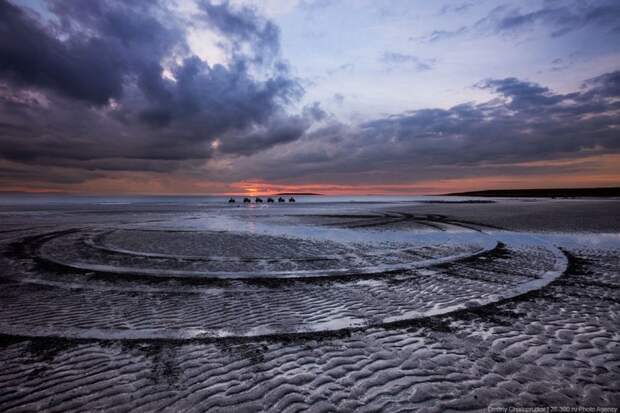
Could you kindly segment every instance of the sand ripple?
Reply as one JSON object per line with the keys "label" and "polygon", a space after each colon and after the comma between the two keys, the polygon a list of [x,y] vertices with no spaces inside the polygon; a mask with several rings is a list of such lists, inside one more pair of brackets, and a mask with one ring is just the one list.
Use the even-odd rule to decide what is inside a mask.
{"label": "sand ripple", "polygon": [[[508,235],[465,222],[459,231],[487,234],[468,243],[380,244],[279,238],[274,235],[260,235],[239,243],[238,233],[207,231],[171,235],[170,229],[102,228],[97,226],[23,227],[3,235],[0,284],[0,411],[277,411],[480,411],[488,407],[536,404],[613,406],[620,404],[620,289],[618,251],[584,250],[561,251],[532,237]],[[391,231],[399,225],[418,231],[426,219],[411,215],[381,214],[358,218],[329,216],[328,226]],[[459,221],[428,217],[426,230],[449,236]]]}

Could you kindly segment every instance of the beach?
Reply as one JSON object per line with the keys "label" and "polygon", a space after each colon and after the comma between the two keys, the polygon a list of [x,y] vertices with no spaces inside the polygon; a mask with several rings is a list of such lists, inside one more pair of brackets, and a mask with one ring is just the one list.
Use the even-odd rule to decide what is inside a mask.
{"label": "beach", "polygon": [[620,201],[616,198],[580,198],[570,199],[443,197],[340,197],[298,196],[295,203],[227,203],[228,197],[87,197],[14,195],[0,200],[0,411],[409,411],[493,411],[521,407],[620,407]]}

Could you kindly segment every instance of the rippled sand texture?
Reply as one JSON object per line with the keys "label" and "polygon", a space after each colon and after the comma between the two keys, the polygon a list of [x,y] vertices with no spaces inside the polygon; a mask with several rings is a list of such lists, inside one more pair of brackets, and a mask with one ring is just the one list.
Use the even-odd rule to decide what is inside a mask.
{"label": "rippled sand texture", "polygon": [[[309,411],[483,411],[489,406],[620,406],[620,258],[619,215],[609,222],[609,233],[577,232],[558,225],[541,234],[514,223],[515,211],[532,214],[529,204],[503,200],[476,215],[479,205],[377,204],[305,204],[238,208],[195,204],[80,205],[0,207],[0,411]],[[597,208],[588,202],[541,201],[534,207],[534,215],[549,213],[556,219],[566,210]]]}

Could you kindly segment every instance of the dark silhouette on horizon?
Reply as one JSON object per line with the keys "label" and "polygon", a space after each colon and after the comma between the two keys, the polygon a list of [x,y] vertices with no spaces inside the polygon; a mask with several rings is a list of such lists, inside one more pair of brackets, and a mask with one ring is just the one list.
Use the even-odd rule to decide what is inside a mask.
{"label": "dark silhouette on horizon", "polygon": [[446,194],[446,196],[468,196],[491,197],[538,197],[542,198],[557,197],[566,197],[570,198],[575,197],[620,197],[620,187],[603,187],[601,188],[550,188],[546,189],[542,188],[520,189],[498,189],[452,193]]}

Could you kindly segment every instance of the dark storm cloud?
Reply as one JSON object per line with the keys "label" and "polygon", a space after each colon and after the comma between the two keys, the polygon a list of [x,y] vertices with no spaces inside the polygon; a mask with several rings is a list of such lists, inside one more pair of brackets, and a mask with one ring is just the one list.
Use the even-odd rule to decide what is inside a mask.
{"label": "dark storm cloud", "polygon": [[[297,151],[280,156],[273,153],[271,161],[281,167],[275,170],[259,163],[250,169],[251,176],[261,176],[266,179],[294,182],[370,182],[379,183],[410,182],[418,180],[447,178],[455,175],[482,176],[491,173],[540,173],[544,166],[526,169],[511,165],[534,161],[584,157],[595,155],[620,153],[620,70],[600,76],[585,82],[582,91],[566,94],[558,94],[541,85],[512,78],[487,80],[476,85],[497,94],[496,98],[482,104],[466,103],[447,109],[423,109],[377,119],[354,126],[336,123],[308,134],[296,143]],[[560,167],[554,166],[554,171],[560,171]]]}
{"label": "dark storm cloud", "polygon": [[492,89],[497,93],[505,97],[510,98],[510,102],[508,108],[524,111],[533,110],[538,111],[542,107],[552,106],[557,104],[566,98],[565,96],[552,94],[548,88],[529,82],[525,82],[515,78],[507,78],[499,80],[488,80],[477,85],[481,88]]}
{"label": "dark storm cloud", "polygon": [[617,152],[620,147],[618,128],[620,121],[617,83],[620,72],[615,72],[590,80],[591,87],[581,92],[568,94],[555,94],[545,87],[513,78],[486,81],[479,86],[496,92],[502,99],[481,104],[469,103],[455,106],[449,109],[426,109],[369,122],[363,125],[365,139],[372,141],[383,139],[421,162],[445,164],[492,162],[519,162],[537,159],[547,159],[567,155],[574,156],[586,151],[605,153]]}
{"label": "dark storm cloud", "polygon": [[222,152],[227,153],[250,155],[258,152],[279,143],[287,143],[295,140],[309,127],[303,118],[289,118],[285,121],[277,120],[274,125],[267,124],[249,131],[244,135],[236,135],[235,138],[225,140],[221,147]]}
{"label": "dark storm cloud", "polygon": [[105,104],[109,98],[121,96],[123,71],[120,57],[110,44],[99,38],[72,38],[64,43],[52,36],[49,30],[40,25],[36,20],[17,7],[3,0],[0,5],[0,76],[20,85],[47,87],[69,96],[97,104]]}
{"label": "dark storm cloud", "polygon": [[616,98],[620,96],[620,71],[614,71],[616,72],[607,73],[586,81],[584,86],[591,88],[583,95],[589,98],[595,97],[598,98]]}
{"label": "dark storm cloud", "polygon": [[232,137],[225,136],[220,149],[223,153],[250,155],[260,152],[277,144],[282,144],[296,141],[305,131],[311,127],[313,123],[321,121],[327,116],[326,112],[322,110],[319,104],[315,102],[314,104],[304,107],[300,116],[289,116],[281,118],[274,118],[265,124],[246,131],[245,133],[234,133]]}
{"label": "dark storm cloud", "polygon": [[220,65],[210,66],[195,55],[184,60],[173,72],[176,82],[168,81],[172,87],[167,88],[165,94],[153,96],[149,108],[142,113],[142,118],[151,124],[157,126],[167,125],[174,121],[183,122],[184,127],[192,126],[199,133],[198,140],[204,133],[211,136],[223,133],[231,129],[240,129],[250,126],[254,123],[263,123],[280,109],[281,105],[291,101],[301,94],[301,88],[285,74],[279,73],[264,81],[257,81],[250,76],[247,63],[238,59],[228,67]]}
{"label": "dark storm cloud", "polygon": [[[298,98],[304,92],[278,58],[279,34],[276,26],[245,8],[234,8],[227,3],[214,5],[203,0],[197,20],[206,29],[216,30],[229,45],[230,65],[213,64],[192,54],[186,40],[186,22],[167,7],[167,3],[152,1],[103,1],[49,0],[50,17],[44,20],[5,0],[0,1],[0,158],[37,165],[51,165],[104,170],[167,170],[179,168],[185,160],[209,159],[214,149],[211,144],[217,138],[231,154],[248,154],[299,138],[309,124],[306,115],[290,116],[285,113],[284,107]],[[269,63],[255,57],[269,55]],[[260,79],[251,74],[257,70],[263,73]],[[247,54],[242,46],[256,53]]]}
{"label": "dark storm cloud", "polygon": [[95,172],[87,170],[78,170],[66,168],[52,168],[46,167],[45,170],[25,167],[0,167],[0,186],[10,186],[22,183],[41,183],[46,187],[58,185],[77,184],[83,183],[89,180],[104,177],[102,173]]}

